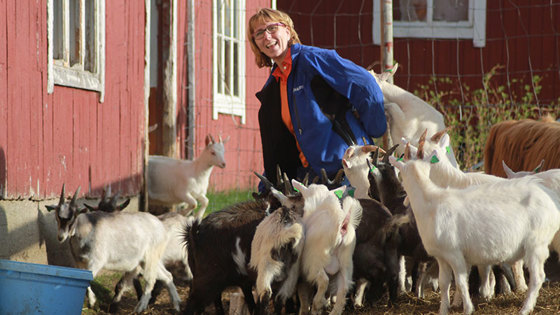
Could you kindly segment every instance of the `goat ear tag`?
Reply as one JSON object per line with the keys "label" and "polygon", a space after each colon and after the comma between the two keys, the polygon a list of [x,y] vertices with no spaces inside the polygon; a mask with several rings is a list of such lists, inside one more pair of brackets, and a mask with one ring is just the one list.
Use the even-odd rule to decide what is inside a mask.
{"label": "goat ear tag", "polygon": [[446,146],[446,151],[447,153],[451,153],[451,151],[450,146]]}
{"label": "goat ear tag", "polygon": [[335,190],[337,191],[334,191],[335,195],[340,199],[342,198],[343,192],[339,190]]}
{"label": "goat ear tag", "polygon": [[433,155],[430,161],[432,164],[438,163],[439,161],[438,157],[434,155],[434,157]]}
{"label": "goat ear tag", "polygon": [[353,188],[348,190],[348,195],[352,197],[354,197],[355,189]]}

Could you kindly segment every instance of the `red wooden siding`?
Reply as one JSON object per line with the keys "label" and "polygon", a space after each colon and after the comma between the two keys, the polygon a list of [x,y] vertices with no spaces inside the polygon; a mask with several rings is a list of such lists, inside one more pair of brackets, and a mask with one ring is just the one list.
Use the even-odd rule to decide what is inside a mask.
{"label": "red wooden siding", "polygon": [[[212,0],[195,1],[195,47],[196,102],[194,109],[195,135],[194,156],[198,157],[204,146],[204,141],[207,134],[212,134],[216,139],[221,134],[224,139],[230,136],[230,140],[226,144],[226,157],[227,165],[225,169],[214,168],[210,181],[209,190],[218,191],[233,189],[255,189],[257,181],[253,171],[262,172],[262,157],[258,118],[259,103],[254,95],[263,85],[268,75],[268,70],[256,68],[254,57],[248,43],[246,43],[246,124],[242,124],[239,117],[220,114],[217,120],[212,119],[213,98],[212,91],[213,78],[212,57],[212,17]],[[186,117],[187,107],[191,105],[187,96],[186,46],[187,32],[188,28],[185,20],[187,7],[185,3],[179,2],[178,41],[178,102],[178,131],[182,157],[186,157],[184,137],[186,137]],[[255,13],[258,8],[270,6],[270,1],[258,0],[246,0],[246,24],[251,15]]]}
{"label": "red wooden siding", "polygon": [[47,12],[46,3],[42,1],[0,1],[0,13],[7,18],[0,19],[0,112],[0,190],[4,199],[30,198],[39,199],[58,196],[62,183],[66,183],[67,191],[72,192],[80,185],[84,194],[93,189],[92,195],[98,195],[104,185],[111,184],[114,191],[119,191],[124,195],[135,195],[141,191],[142,173],[144,109],[144,1],[106,0],[106,47],[105,102],[99,103],[99,93],[56,85],[52,94],[47,94]]}
{"label": "red wooden siding", "polygon": [[[484,48],[474,48],[471,39],[459,40],[443,40],[394,38],[394,58],[399,64],[399,70],[395,78],[395,83],[409,90],[414,90],[421,84],[427,84],[430,77],[451,78],[457,82],[454,92],[460,93],[459,82],[474,89],[481,88],[484,74],[489,72],[495,65],[502,65],[492,81],[494,85],[508,86],[508,81],[522,80],[527,84],[531,85],[531,78],[537,75],[542,77],[542,89],[538,100],[542,104],[558,103],[560,96],[560,44],[560,1],[537,0],[522,0],[510,1],[487,1],[486,44]],[[374,45],[372,39],[373,1],[344,1],[332,0],[316,2],[291,0],[278,0],[277,7],[288,13],[293,19],[300,38],[304,43],[328,48],[334,48],[343,56],[363,66],[367,66],[371,63],[380,59],[380,50],[378,45]],[[522,86],[518,84],[517,88],[509,89],[507,93],[523,94]]]}

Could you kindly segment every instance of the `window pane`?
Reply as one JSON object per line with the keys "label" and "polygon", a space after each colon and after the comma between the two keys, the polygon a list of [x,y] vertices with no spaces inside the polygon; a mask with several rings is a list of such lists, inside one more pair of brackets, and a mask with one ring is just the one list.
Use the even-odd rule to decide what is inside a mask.
{"label": "window pane", "polygon": [[229,36],[231,36],[231,31],[232,25],[231,14],[232,16],[230,0],[225,0],[223,1],[224,7],[223,6],[224,12],[224,35]]}
{"label": "window pane", "polygon": [[436,21],[456,22],[459,21],[468,21],[468,0],[434,0],[433,16],[433,20]]}
{"label": "window pane", "polygon": [[95,35],[96,33],[96,27],[94,15],[95,13],[95,0],[85,0],[85,35],[84,70],[92,72],[96,71],[95,67],[96,43]]}
{"label": "window pane", "polygon": [[426,21],[427,11],[427,0],[397,0],[394,2],[393,19],[396,21]]}
{"label": "window pane", "polygon": [[70,51],[69,49],[70,57],[70,66],[80,62],[80,51],[81,47],[80,38],[80,0],[70,0],[70,17],[70,27],[69,32],[70,40]]}
{"label": "window pane", "polygon": [[231,94],[231,86],[230,82],[231,78],[231,46],[231,42],[228,40],[224,40],[224,71],[224,75],[223,73],[225,87],[224,94],[232,95]]}
{"label": "window pane", "polygon": [[222,42],[222,38],[223,37],[219,36],[217,42],[217,51],[218,55],[217,60],[217,67],[218,71],[217,76],[217,87],[218,93],[223,94],[223,62],[222,64],[223,57]]}
{"label": "window pane", "polygon": [[53,59],[64,59],[63,52],[63,9],[63,5],[62,0],[54,0],[53,15]]}
{"label": "window pane", "polygon": [[233,0],[233,36],[234,38],[238,38],[239,37],[238,32],[238,19],[239,15],[238,0]]}
{"label": "window pane", "polygon": [[239,68],[238,57],[239,59],[238,48],[239,45],[236,41],[233,45],[233,74],[232,78],[233,82],[233,95],[238,96],[239,96]]}
{"label": "window pane", "polygon": [[217,33],[219,34],[223,34],[222,27],[223,10],[222,9],[222,1],[220,0],[216,0],[217,6],[216,4],[217,10]]}

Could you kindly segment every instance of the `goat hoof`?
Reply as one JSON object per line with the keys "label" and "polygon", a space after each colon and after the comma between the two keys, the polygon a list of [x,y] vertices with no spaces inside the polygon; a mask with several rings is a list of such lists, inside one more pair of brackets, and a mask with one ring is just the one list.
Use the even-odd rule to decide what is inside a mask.
{"label": "goat hoof", "polygon": [[111,303],[109,307],[109,311],[108,312],[113,314],[118,312],[119,310],[119,305],[116,303]]}

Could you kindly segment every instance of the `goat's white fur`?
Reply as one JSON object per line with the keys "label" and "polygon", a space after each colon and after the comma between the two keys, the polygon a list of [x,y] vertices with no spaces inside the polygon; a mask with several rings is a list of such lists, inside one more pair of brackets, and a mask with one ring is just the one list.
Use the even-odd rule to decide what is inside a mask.
{"label": "goat's white fur", "polygon": [[164,225],[167,232],[169,241],[162,257],[164,265],[180,262],[184,265],[186,276],[185,280],[188,281],[192,280],[192,273],[188,263],[188,252],[184,243],[184,232],[186,227],[192,225],[195,217],[183,215],[177,212],[169,212],[158,216]]}
{"label": "goat's white fur", "polygon": [[355,188],[354,197],[358,199],[371,199],[368,193],[370,185],[368,178],[369,167],[367,164],[367,160],[371,163],[370,152],[374,151],[377,147],[372,145],[362,146],[354,145],[349,147],[348,147],[343,156],[342,164],[346,178],[348,179],[351,185]]}
{"label": "goat's white fur", "polygon": [[417,222],[420,235],[427,252],[438,260],[439,268],[439,283],[441,290],[441,299],[440,314],[447,314],[449,306],[449,289],[452,271],[455,276],[458,289],[461,293],[465,314],[473,313],[473,306],[468,293],[467,279],[470,265],[490,265],[505,262],[512,262],[522,259],[526,262],[531,275],[529,290],[521,314],[529,314],[533,309],[541,286],[544,280],[544,263],[549,254],[548,247],[560,226],[559,203],[552,198],[549,190],[542,185],[542,180],[534,178],[523,178],[513,181],[506,181],[470,187],[463,189],[441,188],[432,182],[429,175],[431,167],[430,163],[422,160],[411,161],[403,163],[390,156],[390,162],[401,171],[404,187],[409,197]]}
{"label": "goat's white fur", "polygon": [[[387,81],[387,79],[395,73],[398,66],[396,64],[391,72],[384,72],[380,74],[370,71],[373,76],[380,87],[384,96],[386,116],[389,122],[389,131],[392,141],[398,141],[403,137],[410,141],[414,141],[420,137],[424,130],[428,129],[428,137],[440,130],[445,129],[445,127],[443,115],[432,106],[413,94]],[[396,151],[399,156],[403,153],[403,148],[399,147]]]}
{"label": "goat's white fur", "polygon": [[[336,289],[336,302],[330,314],[341,314],[344,308],[347,293],[352,284],[352,275],[353,271],[352,256],[356,241],[355,230],[360,221],[362,208],[358,201],[350,197],[344,199],[341,207],[338,197],[324,185],[311,185],[307,187],[292,179],[292,185],[301,192],[304,199],[304,214],[302,219],[305,230],[305,238],[301,261],[302,267],[302,274],[306,281],[316,286],[317,291],[313,299],[312,314],[319,314],[326,304],[325,294],[329,286],[329,275],[334,276],[334,285]],[[347,188],[343,186],[337,190],[343,191]],[[305,301],[301,301],[301,305],[306,305]]]}
{"label": "goat's white fur", "polygon": [[282,269],[284,265],[283,262],[274,260],[271,255],[273,249],[279,249],[293,241],[292,247],[297,254],[296,262],[292,265],[286,276],[278,293],[280,300],[284,302],[294,294],[299,276],[299,258],[303,249],[304,230],[302,222],[296,222],[286,225],[282,222],[281,211],[277,210],[268,216],[257,226],[256,231],[251,244],[251,256],[249,266],[257,271],[256,292],[260,300],[265,295],[272,296],[271,284],[277,277],[281,276]]}
{"label": "goat's white fur", "polygon": [[198,158],[191,160],[184,160],[163,156],[159,156],[155,155],[149,156],[148,167],[148,195],[150,204],[170,206],[181,203],[186,203],[188,210],[194,210],[200,201],[200,207],[197,213],[197,217],[200,221],[203,217],[208,204],[208,200],[206,196],[209,183],[209,179],[214,166],[222,168],[226,166],[224,155],[225,150],[224,145],[229,139],[223,140],[219,138],[220,142],[216,142],[209,134],[206,139],[206,146]]}

